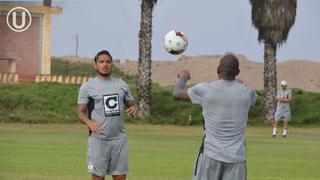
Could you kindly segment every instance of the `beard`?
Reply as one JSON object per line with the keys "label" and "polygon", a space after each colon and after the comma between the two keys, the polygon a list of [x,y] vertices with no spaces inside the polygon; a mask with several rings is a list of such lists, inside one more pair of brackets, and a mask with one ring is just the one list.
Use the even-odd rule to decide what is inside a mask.
{"label": "beard", "polygon": [[98,71],[97,72],[98,74],[104,77],[109,77],[111,74],[111,72],[106,73],[102,73]]}

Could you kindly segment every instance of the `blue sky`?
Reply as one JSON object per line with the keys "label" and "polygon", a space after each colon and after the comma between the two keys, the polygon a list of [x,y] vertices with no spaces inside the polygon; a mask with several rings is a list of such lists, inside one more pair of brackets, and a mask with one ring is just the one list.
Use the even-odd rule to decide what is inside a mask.
{"label": "blue sky", "polygon": [[[159,0],[154,12],[153,24],[152,55],[152,60],[177,60],[180,56],[174,56],[166,53],[163,47],[163,36],[169,31],[173,29],[178,28],[185,32],[189,39],[189,46],[185,54],[193,56],[198,55],[206,55],[223,54],[227,51],[245,55],[251,60],[262,61],[263,57],[263,44],[260,44],[257,40],[258,33],[251,23],[251,6],[248,0],[201,0],[201,4],[198,0]],[[58,15],[54,15],[52,19],[53,28],[52,31],[52,40],[53,38],[52,52],[54,56],[73,55],[75,52],[75,40],[76,34],[79,34],[79,56],[93,57],[100,49],[109,49],[114,57],[120,59],[138,59],[138,35],[140,23],[140,0],[67,0],[65,1],[53,1],[53,5],[57,5],[63,8],[63,13]],[[320,61],[320,20],[320,1],[316,0],[298,0],[296,21],[289,34],[287,42],[278,49],[278,61],[292,59],[296,59]]]}

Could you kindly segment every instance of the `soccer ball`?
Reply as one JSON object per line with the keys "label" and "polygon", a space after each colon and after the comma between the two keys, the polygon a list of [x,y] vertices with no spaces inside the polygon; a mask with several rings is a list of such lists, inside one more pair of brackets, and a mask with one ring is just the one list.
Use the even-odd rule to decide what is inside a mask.
{"label": "soccer ball", "polygon": [[164,40],[164,47],[167,52],[173,55],[177,55],[183,53],[186,49],[188,45],[188,40],[185,34],[185,33],[182,32],[177,30],[172,30],[165,35]]}

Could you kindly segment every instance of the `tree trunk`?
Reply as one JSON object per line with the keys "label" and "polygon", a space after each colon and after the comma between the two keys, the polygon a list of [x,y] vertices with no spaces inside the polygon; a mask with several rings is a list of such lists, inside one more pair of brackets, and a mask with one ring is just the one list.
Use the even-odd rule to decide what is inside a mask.
{"label": "tree trunk", "polygon": [[151,0],[141,0],[141,17],[139,37],[139,48],[138,71],[138,76],[136,84],[137,85],[138,103],[141,111],[140,116],[145,117],[143,116],[151,115],[151,53],[152,47],[151,43],[152,37],[152,13],[154,5]]}
{"label": "tree trunk", "polygon": [[264,98],[264,119],[265,123],[270,124],[274,120],[275,108],[276,108],[275,101],[277,90],[277,76],[276,61],[276,57],[277,45],[272,43],[266,42],[263,44],[265,45],[264,66],[264,93],[265,91]]}

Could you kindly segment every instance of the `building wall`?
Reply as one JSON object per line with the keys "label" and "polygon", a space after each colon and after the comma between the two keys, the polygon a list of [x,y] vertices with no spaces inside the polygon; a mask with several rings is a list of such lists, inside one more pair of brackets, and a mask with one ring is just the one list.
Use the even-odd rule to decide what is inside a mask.
{"label": "building wall", "polygon": [[[17,73],[31,75],[38,74],[40,70],[41,62],[41,55],[42,51],[41,47],[41,37],[42,35],[40,26],[42,19],[42,15],[36,14],[32,14],[32,22],[30,26],[26,31],[22,32],[15,32],[10,29],[6,23],[6,12],[0,12],[0,58],[12,58],[16,59],[17,65],[16,67]],[[9,69],[7,65],[7,61],[0,60],[0,72],[8,72]],[[17,25],[21,24],[21,18],[17,18]]]}

